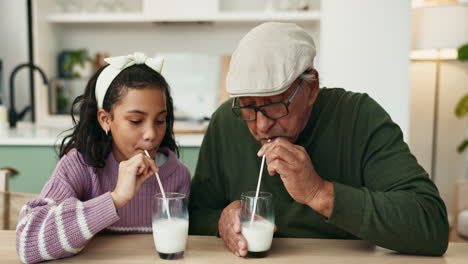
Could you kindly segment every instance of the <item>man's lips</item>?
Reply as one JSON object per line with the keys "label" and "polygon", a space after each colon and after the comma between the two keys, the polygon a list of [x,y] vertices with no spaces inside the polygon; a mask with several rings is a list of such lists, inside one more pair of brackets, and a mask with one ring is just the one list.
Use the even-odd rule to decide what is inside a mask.
{"label": "man's lips", "polygon": [[287,140],[289,140],[289,137],[281,136],[275,136],[273,137],[267,137],[269,138],[265,137],[260,139],[261,144],[262,143],[266,143],[270,140],[271,141],[273,141],[278,138],[283,138]]}

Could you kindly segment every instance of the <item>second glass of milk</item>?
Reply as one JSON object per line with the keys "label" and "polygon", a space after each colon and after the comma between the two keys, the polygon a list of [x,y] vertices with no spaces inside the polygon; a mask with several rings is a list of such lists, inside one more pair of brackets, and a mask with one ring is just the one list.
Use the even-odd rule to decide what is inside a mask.
{"label": "second glass of milk", "polygon": [[270,249],[273,237],[274,229],[274,210],[272,198],[272,194],[268,192],[259,192],[256,206],[255,207],[256,193],[253,191],[241,193],[241,213],[242,235],[246,238],[248,246],[248,257],[257,258],[265,257]]}

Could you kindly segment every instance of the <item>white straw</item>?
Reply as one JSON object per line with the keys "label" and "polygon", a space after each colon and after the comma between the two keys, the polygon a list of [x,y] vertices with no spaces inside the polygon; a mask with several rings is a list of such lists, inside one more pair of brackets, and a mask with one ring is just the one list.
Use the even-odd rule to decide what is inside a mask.
{"label": "white straw", "polygon": [[[161,191],[163,198],[163,202],[166,208],[167,213],[169,221],[170,220],[171,220],[170,212],[167,199],[161,182],[160,179],[158,172],[156,172],[155,175]],[[151,158],[147,150],[144,150],[145,154],[149,157]]]}
{"label": "white straw", "polygon": [[[265,153],[262,158],[261,166],[258,178],[257,188],[256,190],[256,194],[254,202],[254,207],[252,212],[250,224],[252,225],[253,223],[254,218],[256,211],[258,197],[261,183],[262,174],[264,166],[265,160]],[[269,138],[267,142],[269,142],[272,140],[270,139]]]}

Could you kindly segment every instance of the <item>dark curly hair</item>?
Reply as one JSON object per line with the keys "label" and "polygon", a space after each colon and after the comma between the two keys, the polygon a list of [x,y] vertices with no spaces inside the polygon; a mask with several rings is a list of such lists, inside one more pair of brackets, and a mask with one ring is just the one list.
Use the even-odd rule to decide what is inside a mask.
{"label": "dark curly hair", "polygon": [[[95,93],[96,82],[100,74],[107,65],[96,72],[92,77],[87,84],[84,94],[79,96],[73,101],[71,109],[72,114],[73,128],[66,131],[73,131],[64,137],[61,143],[59,153],[60,158],[73,148],[76,148],[84,158],[85,162],[92,167],[101,168],[105,166],[105,160],[112,149],[112,137],[105,134],[100,125],[97,118],[97,114],[98,108]],[[175,142],[173,130],[174,117],[173,102],[170,92],[170,87],[162,75],[143,64],[128,67],[121,71],[110,84],[103,101],[103,109],[108,112],[111,112],[112,106],[120,101],[129,89],[140,89],[150,87],[155,87],[163,90],[166,98],[167,115],[166,120],[166,131],[164,137],[160,146],[168,148],[173,151],[179,156],[179,149]],[[78,122],[73,114],[76,109],[79,114]]]}

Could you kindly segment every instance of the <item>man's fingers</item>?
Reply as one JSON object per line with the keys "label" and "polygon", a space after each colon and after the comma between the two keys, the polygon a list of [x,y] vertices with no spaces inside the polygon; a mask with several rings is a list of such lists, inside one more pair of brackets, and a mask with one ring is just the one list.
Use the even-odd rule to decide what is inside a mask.
{"label": "man's fingers", "polygon": [[247,242],[244,237],[240,234],[232,234],[233,239],[231,241],[232,244],[231,249],[237,256],[241,256],[242,257],[246,255],[247,253]]}
{"label": "man's fingers", "polygon": [[278,159],[282,160],[287,163],[292,165],[296,163],[297,163],[297,157],[299,153],[295,148],[291,147],[288,148],[282,145],[275,145],[267,152],[266,153],[266,157],[267,161],[272,161]]}
{"label": "man's fingers", "polygon": [[260,148],[261,149],[257,152],[257,156],[260,157],[261,157],[268,151],[269,147],[273,144],[270,142],[266,143]]}
{"label": "man's fingers", "polygon": [[244,238],[242,234],[239,234],[238,237],[238,245],[239,249],[244,250],[248,249],[247,248],[247,242],[245,238]]}
{"label": "man's fingers", "polygon": [[[231,222],[231,224],[227,224],[222,227],[227,231],[225,232],[220,232],[227,247],[237,256],[245,256],[247,253],[247,242],[240,232],[240,223],[237,223]],[[239,228],[239,232],[238,233],[236,229]]]}
{"label": "man's fingers", "polygon": [[287,175],[294,175],[293,170],[290,165],[282,160],[278,159],[272,161],[267,164],[268,168],[268,172],[270,176],[276,175],[274,174],[277,173],[282,176]]}
{"label": "man's fingers", "polygon": [[240,256],[239,251],[240,251],[239,242],[239,234],[236,234],[232,232],[228,232],[227,236],[225,239],[225,243],[230,250],[237,256]]}
{"label": "man's fingers", "polygon": [[224,209],[220,218],[219,224],[219,232],[226,246],[237,256],[245,256],[247,253],[247,243],[245,239],[241,234],[240,211],[240,201],[234,201]]}
{"label": "man's fingers", "polygon": [[234,219],[232,225],[233,231],[236,233],[240,233],[241,231],[241,226],[240,219],[238,217],[234,217]]}
{"label": "man's fingers", "polygon": [[238,251],[240,256],[243,257],[247,255],[247,253],[248,247],[246,239],[244,238],[242,234],[237,235],[239,236],[238,247],[239,251]]}

